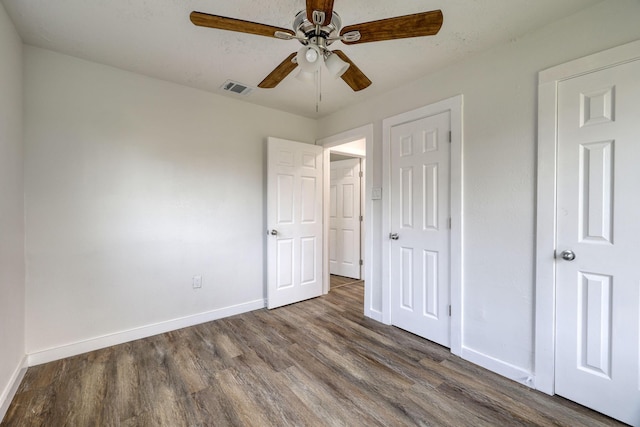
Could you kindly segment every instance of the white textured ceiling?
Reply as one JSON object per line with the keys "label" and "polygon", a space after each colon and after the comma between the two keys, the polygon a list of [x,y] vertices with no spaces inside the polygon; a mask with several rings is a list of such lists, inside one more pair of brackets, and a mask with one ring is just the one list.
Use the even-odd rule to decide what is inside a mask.
{"label": "white textured ceiling", "polygon": [[256,89],[247,97],[222,92],[219,87],[229,78],[254,87],[289,54],[299,49],[299,42],[193,26],[188,15],[193,10],[287,28],[291,28],[294,15],[305,7],[305,0],[46,0],[2,0],[25,43],[146,75],[310,117],[320,117],[407,83],[469,55],[515,39],[532,30],[569,15],[598,2],[598,0],[335,0],[334,7],[346,25],[436,9],[443,10],[444,24],[436,36],[346,46],[337,41],[330,48],[343,50],[374,83],[368,88],[355,94],[341,79],[334,80],[325,73],[322,79],[322,101],[317,114],[314,84],[300,82],[291,74],[274,89]]}

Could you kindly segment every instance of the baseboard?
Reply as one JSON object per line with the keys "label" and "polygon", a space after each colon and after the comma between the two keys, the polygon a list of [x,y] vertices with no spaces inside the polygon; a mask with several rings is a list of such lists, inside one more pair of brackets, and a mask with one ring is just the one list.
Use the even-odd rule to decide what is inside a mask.
{"label": "baseboard", "polygon": [[523,369],[500,360],[463,346],[462,348],[461,357],[466,360],[482,367],[512,380],[520,383],[532,388],[535,388],[535,382],[534,375],[530,372]]}
{"label": "baseboard", "polygon": [[100,349],[132,341],[215,320],[260,309],[265,307],[265,299],[254,301],[196,314],[136,328],[89,339],[28,354],[28,366],[33,366]]}
{"label": "baseboard", "polygon": [[377,321],[383,323],[382,318],[382,312],[377,310],[369,309],[367,310],[366,309],[364,314],[365,316]]}
{"label": "baseboard", "polygon": [[0,395],[0,422],[2,421],[8,410],[10,405],[27,370],[28,364],[27,356],[24,356],[11,377],[9,382]]}

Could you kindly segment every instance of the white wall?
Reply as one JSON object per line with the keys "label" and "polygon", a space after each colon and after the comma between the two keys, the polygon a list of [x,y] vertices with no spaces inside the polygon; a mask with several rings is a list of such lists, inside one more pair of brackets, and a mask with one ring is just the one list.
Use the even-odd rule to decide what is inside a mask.
{"label": "white wall", "polygon": [[19,379],[25,353],[24,335],[25,331],[24,309],[25,303],[24,231],[23,166],[22,76],[23,72],[22,43],[2,4],[0,3],[0,240],[0,421],[7,408],[15,382]]}
{"label": "white wall", "polygon": [[[542,69],[640,38],[640,3],[636,0],[609,0],[505,45],[483,53],[387,94],[319,120],[320,137],[325,137],[368,123],[374,123],[374,156],[367,159],[374,187],[382,187],[382,119],[460,94],[464,94],[463,157],[464,166],[463,249],[463,349],[480,357],[474,360],[490,368],[533,373],[534,292],[535,170],[537,111],[537,73]],[[381,309],[381,281],[376,279],[371,281],[375,309]],[[381,203],[373,200],[373,208],[369,218],[379,225],[381,214]],[[374,265],[382,265],[380,245],[374,251]]]}
{"label": "white wall", "polygon": [[[99,339],[95,344],[109,344],[104,335],[124,333],[121,337],[137,337],[125,331],[240,305],[240,311],[261,305],[265,296],[264,273],[266,136],[313,142],[316,136],[316,121],[138,75],[37,48],[25,47],[26,240],[27,256],[27,352],[31,354],[71,345],[69,352],[50,352],[31,361],[37,363],[84,349],[81,341]],[[193,275],[203,275],[203,289],[192,290]]]}
{"label": "white wall", "polygon": [[331,148],[330,150],[332,154],[334,153],[344,155],[348,158],[355,157],[366,157],[366,139],[358,139],[358,140],[336,146]]}

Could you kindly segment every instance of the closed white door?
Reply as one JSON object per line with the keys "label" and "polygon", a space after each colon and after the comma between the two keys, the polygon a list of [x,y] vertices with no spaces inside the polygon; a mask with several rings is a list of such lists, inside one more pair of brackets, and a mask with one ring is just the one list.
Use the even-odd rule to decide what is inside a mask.
{"label": "closed white door", "polygon": [[323,174],[322,159],[323,148],[318,146],[268,137],[267,219],[268,223],[267,264],[267,286],[268,308],[273,308],[318,296],[322,294],[322,235],[323,231],[322,218],[322,178]]}
{"label": "closed white door", "polygon": [[359,280],[360,276],[361,206],[361,191],[360,158],[349,159],[331,162],[330,169],[330,218],[329,241],[329,258],[330,274],[338,275]]}
{"label": "closed white door", "polygon": [[450,112],[435,115],[392,127],[390,143],[391,157],[390,169],[391,183],[391,236],[390,284],[391,324],[448,347],[450,343],[449,291],[450,203]]}
{"label": "closed white door", "polygon": [[640,270],[637,264],[640,258],[640,60],[560,82],[558,89],[558,144],[556,294],[556,358],[555,379],[556,393],[632,425],[640,426]]}

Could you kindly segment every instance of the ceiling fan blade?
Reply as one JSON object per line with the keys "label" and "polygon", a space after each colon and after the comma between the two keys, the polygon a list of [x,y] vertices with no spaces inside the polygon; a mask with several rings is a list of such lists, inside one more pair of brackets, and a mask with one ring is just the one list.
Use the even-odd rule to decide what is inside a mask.
{"label": "ceiling fan blade", "polygon": [[290,55],[271,72],[257,87],[264,88],[274,88],[298,66],[298,64],[292,60],[297,56],[297,52],[295,52]]}
{"label": "ceiling fan blade", "polygon": [[344,61],[350,64],[349,68],[347,70],[341,77],[354,91],[358,91],[362,90],[366,88],[372,84],[371,80],[354,64],[343,51],[339,50],[331,51],[340,57]]}
{"label": "ceiling fan blade", "polygon": [[290,30],[273,26],[262,24],[231,18],[203,13],[194,11],[190,15],[190,19],[192,23],[198,26],[206,27],[225,30],[252,34],[271,37],[275,37],[275,32],[283,32],[295,36],[294,32]]}
{"label": "ceiling fan blade", "polygon": [[321,22],[317,22],[321,25],[329,25],[331,22],[333,10],[333,6],[334,0],[306,0],[306,6],[307,18],[310,22],[315,24],[313,13],[315,11],[324,12],[324,20]]}
{"label": "ceiling fan blade", "polygon": [[360,39],[356,41],[350,41],[342,40],[346,44],[351,44],[371,42],[433,35],[437,34],[441,27],[443,20],[443,16],[440,10],[425,12],[357,24],[344,27],[340,34],[343,35],[350,32],[357,31],[360,33]]}

